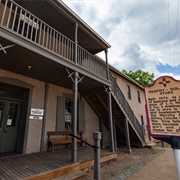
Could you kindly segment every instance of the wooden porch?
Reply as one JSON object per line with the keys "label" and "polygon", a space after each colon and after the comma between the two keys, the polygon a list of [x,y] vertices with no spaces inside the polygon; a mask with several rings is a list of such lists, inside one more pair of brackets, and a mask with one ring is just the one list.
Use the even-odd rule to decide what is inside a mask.
{"label": "wooden porch", "polygon": [[[29,154],[19,155],[8,156],[4,157],[0,157],[0,180],[9,180],[24,179],[28,180],[43,179],[52,179],[63,175],[73,171],[81,170],[86,169],[93,166],[94,162],[93,163],[94,155],[94,151],[92,148],[88,147],[79,147],[78,150],[78,162],[76,163],[72,163],[71,160],[71,149],[66,149],[58,150],[52,153],[53,152],[41,152]],[[109,149],[101,149],[101,163],[112,160],[117,158],[117,153],[115,153],[109,152]]]}

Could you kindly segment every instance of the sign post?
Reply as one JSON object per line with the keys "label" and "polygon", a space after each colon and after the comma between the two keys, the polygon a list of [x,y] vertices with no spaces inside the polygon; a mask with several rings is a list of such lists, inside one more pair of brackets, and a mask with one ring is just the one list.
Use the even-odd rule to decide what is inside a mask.
{"label": "sign post", "polygon": [[173,149],[176,165],[178,172],[178,176],[180,180],[180,81],[176,80],[173,78],[169,76],[162,76],[157,79],[153,85],[147,86],[145,87],[146,105],[147,121],[148,125],[148,129],[149,135],[156,139],[157,139],[161,140],[170,144]]}

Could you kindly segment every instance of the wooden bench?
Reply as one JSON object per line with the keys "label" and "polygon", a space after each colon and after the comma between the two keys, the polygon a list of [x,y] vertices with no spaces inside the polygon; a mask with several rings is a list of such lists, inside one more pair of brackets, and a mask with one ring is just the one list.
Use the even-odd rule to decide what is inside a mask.
{"label": "wooden bench", "polygon": [[[53,153],[54,149],[54,146],[57,145],[66,145],[66,149],[67,148],[69,147],[67,146],[72,144],[72,136],[68,135],[73,133],[71,132],[73,131],[49,131],[51,132],[47,132],[48,138],[48,151],[50,151],[50,149]],[[87,139],[83,138],[83,131],[77,131],[77,137],[80,139],[77,139],[77,142],[81,144],[82,147],[83,143],[81,140],[84,140],[82,141],[87,142]]]}

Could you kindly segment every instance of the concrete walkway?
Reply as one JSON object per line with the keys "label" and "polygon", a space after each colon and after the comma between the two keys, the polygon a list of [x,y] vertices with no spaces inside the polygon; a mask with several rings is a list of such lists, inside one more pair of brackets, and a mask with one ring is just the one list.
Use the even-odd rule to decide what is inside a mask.
{"label": "concrete walkway", "polygon": [[129,177],[128,176],[127,180],[178,180],[178,176],[175,161],[173,151],[171,148],[160,148],[166,151],[160,155],[150,162],[144,166],[136,172]]}

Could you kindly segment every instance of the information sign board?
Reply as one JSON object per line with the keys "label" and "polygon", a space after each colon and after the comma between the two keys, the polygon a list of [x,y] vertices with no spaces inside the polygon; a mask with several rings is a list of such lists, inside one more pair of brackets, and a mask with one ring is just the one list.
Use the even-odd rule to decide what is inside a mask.
{"label": "information sign board", "polygon": [[180,81],[176,80],[173,78],[169,76],[163,76],[159,78],[158,78],[153,85],[147,86],[145,88],[146,103],[147,117],[148,128],[149,134],[153,137],[171,137],[173,136],[180,137]]}
{"label": "information sign board", "polygon": [[42,120],[43,118],[44,113],[44,109],[31,108],[31,113],[29,118],[33,120]]}
{"label": "information sign board", "polygon": [[43,109],[31,108],[31,115],[39,116],[43,116],[44,114],[44,110]]}

